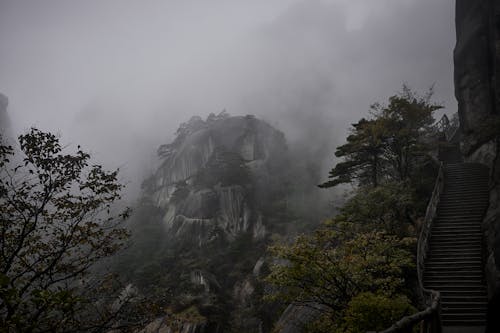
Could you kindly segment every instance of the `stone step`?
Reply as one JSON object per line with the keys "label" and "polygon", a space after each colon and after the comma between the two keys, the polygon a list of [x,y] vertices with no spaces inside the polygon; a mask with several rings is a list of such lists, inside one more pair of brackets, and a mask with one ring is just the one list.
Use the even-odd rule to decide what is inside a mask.
{"label": "stone step", "polygon": [[462,240],[458,240],[458,239],[454,242],[445,241],[441,243],[443,239],[440,237],[436,237],[432,238],[432,234],[430,240],[431,249],[440,248],[446,248],[451,247],[463,249],[470,248],[476,248],[481,246],[481,241],[476,238],[473,242],[469,239]]}
{"label": "stone step", "polygon": [[444,177],[444,182],[446,186],[450,185],[461,184],[471,184],[473,185],[478,184],[486,186],[488,186],[489,182],[489,181],[488,177],[477,175],[458,174],[454,174],[452,175],[448,175]]}
{"label": "stone step", "polygon": [[454,248],[448,249],[438,248],[434,248],[430,254],[429,254],[428,258],[430,258],[434,255],[438,255],[440,256],[444,255],[455,256],[467,256],[465,255],[481,256],[482,254],[482,250],[479,246],[476,248],[471,249],[467,248]]}
{"label": "stone step", "polygon": [[486,321],[486,314],[484,313],[469,313],[465,312],[455,313],[447,313],[443,312],[442,315],[443,322],[451,321],[456,322],[465,320],[469,320]]}
{"label": "stone step", "polygon": [[463,190],[467,192],[476,192],[480,193],[484,191],[489,191],[488,184],[483,182],[479,180],[474,180],[470,179],[472,180],[456,181],[451,181],[445,182],[443,190],[443,193],[447,193],[448,191],[457,190]]}
{"label": "stone step", "polygon": [[446,190],[441,194],[440,198],[459,198],[466,201],[469,200],[482,200],[486,197],[488,196],[489,192],[488,190],[484,189],[480,191],[471,191],[465,190],[457,191],[459,190],[454,191],[450,191]]}
{"label": "stone step", "polygon": [[462,227],[466,227],[467,225],[480,227],[482,224],[482,214],[481,217],[468,217],[456,218],[445,216],[441,216],[436,219],[432,221],[432,226],[436,226],[438,227],[442,225],[447,226],[451,225],[453,226]]}
{"label": "stone step", "polygon": [[480,190],[472,189],[458,188],[460,189],[452,189],[454,190],[448,189],[444,190],[440,197],[449,197],[456,196],[461,198],[465,200],[469,198],[470,199],[483,198],[489,194],[489,190],[484,188]]}
{"label": "stone step", "polygon": [[452,231],[444,231],[440,232],[433,232],[431,236],[431,240],[438,241],[443,241],[443,242],[463,240],[474,242],[480,242],[482,235],[480,231],[473,232],[459,231],[454,232]]}
{"label": "stone step", "polygon": [[467,224],[472,225],[481,226],[482,222],[482,218],[459,218],[461,219],[450,218],[438,217],[433,221],[432,225],[438,226],[442,224],[446,225],[450,223],[454,225],[460,226],[467,225]]}
{"label": "stone step", "polygon": [[432,229],[432,233],[437,232],[444,232],[448,231],[455,232],[459,231],[468,232],[477,232],[481,233],[481,225],[479,224],[469,224],[455,225],[451,223],[449,224],[435,224],[433,228]]}
{"label": "stone step", "polygon": [[475,248],[465,248],[467,247],[461,248],[460,247],[454,248],[443,248],[435,247],[431,249],[433,250],[429,253],[427,258],[431,258],[433,254],[434,255],[443,255],[456,256],[469,255],[482,256],[482,250],[479,246]]}
{"label": "stone step", "polygon": [[484,194],[480,194],[474,195],[475,194],[453,193],[445,194],[440,198],[439,205],[450,204],[461,205],[472,206],[470,205],[484,206],[488,206],[488,195]]}
{"label": "stone step", "polygon": [[488,197],[488,193],[486,192],[479,192],[481,193],[475,192],[455,191],[451,192],[444,192],[440,198],[442,200],[459,200],[466,203],[473,202],[477,202],[484,203],[487,201]]}
{"label": "stone step", "polygon": [[445,178],[452,177],[457,177],[462,176],[467,178],[471,178],[472,177],[477,178],[488,179],[489,175],[488,173],[484,173],[483,170],[474,169],[468,168],[460,170],[458,169],[452,169],[446,170],[445,174],[444,175]]}
{"label": "stone step", "polygon": [[454,235],[458,235],[462,236],[466,235],[477,236],[481,236],[482,234],[481,229],[479,228],[470,229],[466,228],[455,228],[437,229],[437,228],[432,230],[432,235],[436,236],[449,235],[453,236]]}
{"label": "stone step", "polygon": [[466,292],[473,291],[477,290],[483,286],[480,282],[476,282],[475,284],[465,285],[457,285],[459,284],[452,285],[440,284],[442,283],[433,284],[427,283],[423,285],[428,289],[431,289],[441,291],[439,292],[451,291],[455,291]]}
{"label": "stone step", "polygon": [[432,253],[427,259],[427,261],[445,260],[451,258],[449,257],[456,258],[457,256],[469,260],[477,260],[481,262],[482,260],[481,253],[453,253],[447,252],[445,253]]}
{"label": "stone step", "polygon": [[[425,269],[430,274],[434,272],[436,275],[440,274],[441,276],[453,274],[453,270],[456,270],[458,272],[463,271],[474,272],[472,271],[482,272],[482,267],[481,263],[475,263],[473,264],[461,262],[456,262],[447,262],[446,263],[440,262],[429,262],[425,264]],[[460,267],[454,267],[456,266],[462,266]],[[459,276],[461,274],[456,274]]]}
{"label": "stone step", "polygon": [[435,244],[446,243],[446,244],[450,243],[459,245],[460,244],[465,245],[477,242],[478,243],[482,242],[481,241],[481,236],[479,235],[466,236],[466,235],[462,236],[458,236],[454,238],[436,235],[431,235],[431,239],[430,242],[431,246]]}
{"label": "stone step", "polygon": [[443,223],[445,224],[436,224],[436,226],[435,227],[431,229],[431,236],[437,234],[445,232],[455,233],[459,232],[460,233],[465,233],[469,232],[473,234],[475,233],[482,234],[480,225],[476,225],[471,227],[464,227],[459,225],[455,225],[447,223]]}
{"label": "stone step", "polygon": [[466,247],[472,243],[477,243],[479,244],[481,240],[481,236],[473,236],[475,235],[469,236],[461,236],[455,235],[454,237],[450,237],[435,235],[434,234],[431,238],[431,243],[430,241],[431,248],[435,248],[440,244],[447,245],[452,244],[461,245],[465,247]]}
{"label": "stone step", "polygon": [[481,253],[482,255],[482,250],[480,242],[473,244],[469,243],[465,243],[457,244],[451,243],[435,244],[431,244],[430,249],[431,252],[429,252],[428,257],[435,251],[439,254],[446,253],[451,253],[454,255],[460,255],[464,253]]}
{"label": "stone step", "polygon": [[487,169],[483,164],[470,162],[462,162],[458,163],[452,164],[447,164],[445,167],[445,169],[464,169],[473,168],[476,170],[483,170],[483,169],[487,170]]}
{"label": "stone step", "polygon": [[452,173],[446,174],[444,178],[445,184],[446,185],[459,183],[464,182],[476,182],[478,183],[487,185],[489,181],[488,177],[477,173],[468,174],[465,172],[455,172],[457,173]]}
{"label": "stone step", "polygon": [[470,180],[458,181],[448,181],[448,183],[445,179],[445,181],[443,190],[445,194],[448,191],[456,189],[466,190],[467,192],[471,192],[475,191],[479,192],[488,191],[489,189],[489,185],[481,180],[473,179]]}
{"label": "stone step", "polygon": [[477,197],[482,197],[485,193],[489,193],[489,191],[485,186],[479,185],[480,186],[475,186],[464,184],[463,186],[461,185],[449,186],[443,191],[442,195],[455,194],[455,193],[464,194]]}
{"label": "stone step", "polygon": [[477,175],[457,174],[459,173],[451,175],[446,175],[444,178],[444,184],[446,187],[450,186],[463,184],[480,185],[488,186],[489,178],[481,175]]}
{"label": "stone step", "polygon": [[458,228],[450,229],[452,228],[443,229],[439,229],[435,228],[437,229],[432,230],[432,235],[437,236],[441,236],[446,235],[450,236],[457,235],[462,236],[466,235],[475,236],[481,236],[482,234],[481,229],[479,228],[470,229],[464,228]]}
{"label": "stone step", "polygon": [[444,192],[454,189],[458,188],[463,189],[468,189],[480,191],[489,190],[489,186],[488,183],[483,180],[479,179],[471,179],[457,180],[445,179],[444,188],[443,187]]}
{"label": "stone step", "polygon": [[441,291],[442,298],[444,301],[444,299],[448,300],[453,298],[454,299],[475,299],[479,298],[484,299],[482,300],[487,299],[487,292],[485,287],[481,287],[483,288],[472,290],[445,290]]}
{"label": "stone step", "polygon": [[433,274],[424,274],[424,281],[437,281],[435,282],[444,281],[475,281],[479,280],[480,281],[484,281],[483,274],[480,272],[476,272],[478,273],[459,274],[453,275],[445,274],[441,274],[443,273],[431,275]]}
{"label": "stone step", "polygon": [[480,226],[461,227],[452,225],[444,224],[445,225],[440,225],[433,228],[431,234],[436,234],[449,232],[454,233],[473,233],[471,234],[477,233],[482,234],[482,231]]}
{"label": "stone step", "polygon": [[446,165],[445,168],[446,171],[451,170],[467,170],[471,169],[479,171],[483,171],[487,172],[487,167],[479,163],[459,162],[461,163],[451,163]]}
{"label": "stone step", "polygon": [[477,199],[473,200],[472,199],[466,200],[462,198],[458,197],[459,198],[447,197],[443,197],[445,196],[441,197],[441,198],[438,206],[447,205],[482,205],[486,206],[488,205],[488,201],[486,199],[482,198]]}
{"label": "stone step", "polygon": [[481,221],[476,219],[477,220],[471,219],[472,220],[465,219],[457,220],[450,219],[446,220],[437,220],[433,221],[432,226],[432,230],[437,229],[449,229],[453,228],[458,229],[474,229],[481,230],[481,225],[482,225]]}
{"label": "stone step", "polygon": [[447,292],[443,293],[445,294],[441,293],[441,302],[444,303],[468,303],[466,304],[473,303],[488,303],[488,297],[486,296],[486,292],[483,294],[475,296],[467,295],[452,295]]}
{"label": "stone step", "polygon": [[438,206],[437,212],[440,212],[448,210],[465,210],[474,212],[483,213],[487,206],[486,204],[479,205],[475,204],[459,203],[443,203]]}
{"label": "stone step", "polygon": [[482,262],[482,259],[480,255],[470,255],[450,256],[449,254],[445,255],[437,255],[433,254],[428,258],[428,262],[432,262],[433,263],[438,262],[442,262],[461,261],[459,262],[466,261],[476,261],[480,263]]}
{"label": "stone step", "polygon": [[473,262],[469,263],[465,262],[460,263],[458,266],[456,262],[440,262],[438,263],[426,263],[425,265],[425,269],[431,271],[441,272],[445,272],[449,273],[453,271],[453,270],[458,271],[470,271],[476,269],[481,271],[482,267],[481,263]]}
{"label": "stone step", "polygon": [[442,219],[450,218],[457,219],[469,218],[472,219],[481,220],[483,216],[483,214],[479,213],[473,214],[469,214],[461,212],[449,211],[445,212],[440,212],[438,216]]}
{"label": "stone step", "polygon": [[428,262],[429,261],[448,260],[452,258],[456,258],[457,256],[467,260],[476,260],[481,262],[482,258],[480,253],[462,253],[457,255],[453,253],[432,253],[428,258]]}
{"label": "stone step", "polygon": [[430,279],[430,278],[425,280],[425,286],[431,289],[443,290],[442,287],[452,287],[456,286],[475,287],[478,285],[481,287],[483,282],[480,278],[476,279],[467,279],[469,280],[454,278],[456,279],[440,279],[436,278]]}
{"label": "stone step", "polygon": [[477,215],[482,215],[487,207],[486,205],[480,206],[474,206],[468,205],[464,203],[465,204],[447,205],[442,205],[438,206],[437,213],[454,212],[467,212],[468,214]]}
{"label": "stone step", "polygon": [[451,253],[454,257],[462,254],[466,254],[470,252],[480,253],[482,254],[479,242],[472,247],[469,241],[461,241],[461,243],[447,242],[443,242],[438,238],[434,238],[430,245],[430,251],[427,258],[431,258],[432,252],[437,250],[436,254]]}
{"label": "stone step", "polygon": [[442,301],[441,304],[442,304],[442,308],[451,309],[472,309],[479,310],[477,309],[486,310],[488,306],[488,303],[485,301],[473,301],[475,302],[467,301]]}
{"label": "stone step", "polygon": [[[488,169],[477,163],[446,163],[444,171],[444,189],[439,202],[429,237],[429,252],[424,264],[423,281],[426,288],[440,291],[442,299],[442,318],[444,326],[472,326],[485,325],[486,321],[487,301],[487,290],[485,284],[482,259],[482,223],[483,217],[489,204]],[[449,162],[453,154],[443,154]]]}
{"label": "stone step", "polygon": [[440,199],[439,205],[450,204],[454,204],[458,205],[465,204],[469,205],[473,204],[482,205],[487,205],[488,203],[487,198],[480,197],[476,199],[477,198],[463,198],[459,196],[442,196]]}
{"label": "stone step", "polygon": [[439,211],[437,215],[441,218],[446,218],[451,216],[455,218],[474,218],[481,219],[484,213],[480,212],[472,213],[467,212],[463,212],[452,210],[447,210],[445,211]]}
{"label": "stone step", "polygon": [[[481,257],[477,256],[473,258],[468,258],[461,256],[452,256],[450,257],[445,258],[433,257],[429,257],[427,260],[428,263],[446,262],[452,262],[471,263],[477,263],[481,264],[482,262]],[[450,260],[446,261],[446,259]]]}
{"label": "stone step", "polygon": [[457,333],[459,332],[464,333],[466,332],[471,333],[481,333],[485,332],[484,328],[486,324],[486,320],[443,320],[443,333]]}
{"label": "stone step", "polygon": [[489,192],[489,190],[488,186],[482,184],[474,183],[454,183],[456,184],[451,184],[445,185],[445,187],[441,195],[457,192],[471,194],[469,195],[474,195],[483,194]]}
{"label": "stone step", "polygon": [[487,168],[481,164],[477,163],[461,162],[459,163],[451,163],[446,165],[445,168],[446,171],[455,170],[468,170],[472,169],[476,171],[487,171]]}
{"label": "stone step", "polygon": [[424,277],[428,278],[435,277],[440,277],[444,278],[449,276],[454,277],[472,277],[483,276],[483,272],[482,268],[477,269],[479,268],[456,270],[452,270],[448,268],[447,270],[435,270],[425,269],[424,273]]}
{"label": "stone step", "polygon": [[[434,238],[430,244],[430,252],[435,251],[462,252],[462,253],[470,251],[472,252],[477,251],[481,251],[480,244],[478,241],[473,247],[469,240],[461,241],[459,243],[443,241],[439,238]],[[429,253],[428,258],[430,258],[432,253]],[[460,253],[456,253],[455,255],[460,255]]]}
{"label": "stone step", "polygon": [[[488,207],[488,204],[483,201],[482,203],[469,203],[462,200],[454,201],[449,200],[447,201],[442,201],[438,206],[436,212],[437,213],[444,212],[442,211],[448,210],[453,211],[457,209],[466,209],[468,210],[477,213],[473,215],[483,215],[485,211]],[[482,207],[474,206],[472,205],[480,205],[478,204],[482,205]]]}

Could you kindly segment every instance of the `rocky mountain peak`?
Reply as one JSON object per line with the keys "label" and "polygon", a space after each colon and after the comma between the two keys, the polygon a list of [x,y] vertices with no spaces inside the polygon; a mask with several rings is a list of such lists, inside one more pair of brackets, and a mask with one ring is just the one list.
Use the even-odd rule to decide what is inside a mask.
{"label": "rocky mountain peak", "polygon": [[145,191],[156,206],[164,211],[163,223],[169,234],[178,239],[190,240],[201,246],[215,237],[223,237],[231,240],[243,233],[251,233],[255,239],[262,239],[266,233],[266,217],[262,212],[260,192],[264,189],[260,185],[270,179],[281,176],[280,163],[287,156],[287,148],[283,134],[265,122],[251,115],[243,116],[231,116],[224,112],[218,115],[210,114],[205,120],[196,116],[180,125],[173,142],[159,147],[158,152],[161,164],[157,171],[145,184]]}

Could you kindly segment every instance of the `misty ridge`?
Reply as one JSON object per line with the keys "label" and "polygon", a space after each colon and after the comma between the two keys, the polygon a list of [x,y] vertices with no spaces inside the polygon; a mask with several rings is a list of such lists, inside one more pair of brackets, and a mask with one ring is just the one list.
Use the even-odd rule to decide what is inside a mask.
{"label": "misty ridge", "polygon": [[[459,127],[453,80],[453,48],[455,44],[454,0],[369,0],[167,1],[30,1],[0,0],[0,126],[2,134],[0,157],[2,231],[0,289],[0,332],[181,332],[185,333],[240,332],[363,332],[372,327],[379,331],[421,310],[416,263],[417,237],[425,222],[427,204],[441,171],[437,158],[456,155],[455,146],[440,142]],[[370,311],[387,315],[372,319]],[[447,131],[435,124],[441,118]]]}

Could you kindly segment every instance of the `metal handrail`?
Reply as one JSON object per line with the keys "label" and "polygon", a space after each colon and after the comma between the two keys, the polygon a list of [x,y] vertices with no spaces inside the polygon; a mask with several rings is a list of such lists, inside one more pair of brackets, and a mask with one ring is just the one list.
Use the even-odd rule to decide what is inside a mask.
{"label": "metal handrail", "polygon": [[389,333],[412,332],[412,330],[418,323],[423,322],[423,327],[421,328],[421,332],[427,333],[430,326],[431,332],[441,332],[442,330],[440,318],[440,300],[441,302],[440,293],[437,291],[431,290],[431,304],[424,310],[409,316],[403,318],[399,321],[389,328],[379,333]]}
{"label": "metal handrail", "polygon": [[433,222],[435,218],[438,206],[444,187],[444,169],[443,162],[441,162],[432,195],[427,207],[425,217],[417,244],[417,272],[420,290],[421,290],[421,297],[423,298],[423,293],[429,293],[432,291],[423,287],[423,279],[424,263],[427,256],[429,243],[429,238]]}
{"label": "metal handrail", "polygon": [[434,124],[431,128],[436,132],[441,133],[443,133],[447,141],[451,141],[460,128],[460,125],[453,122],[449,120],[448,115],[444,114],[439,121]]}

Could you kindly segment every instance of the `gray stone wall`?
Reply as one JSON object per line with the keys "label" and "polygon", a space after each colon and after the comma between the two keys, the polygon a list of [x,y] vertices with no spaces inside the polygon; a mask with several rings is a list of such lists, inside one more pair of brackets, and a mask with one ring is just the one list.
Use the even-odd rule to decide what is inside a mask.
{"label": "gray stone wall", "polygon": [[500,132],[500,9],[500,0],[456,0],[456,20],[457,42],[454,52],[455,70],[455,93],[458,101],[459,113],[463,135],[461,147],[466,161],[483,163],[490,168],[490,204],[483,223],[485,250],[484,257],[488,288],[489,304],[488,332],[500,332],[500,320],[497,315],[500,311]]}

